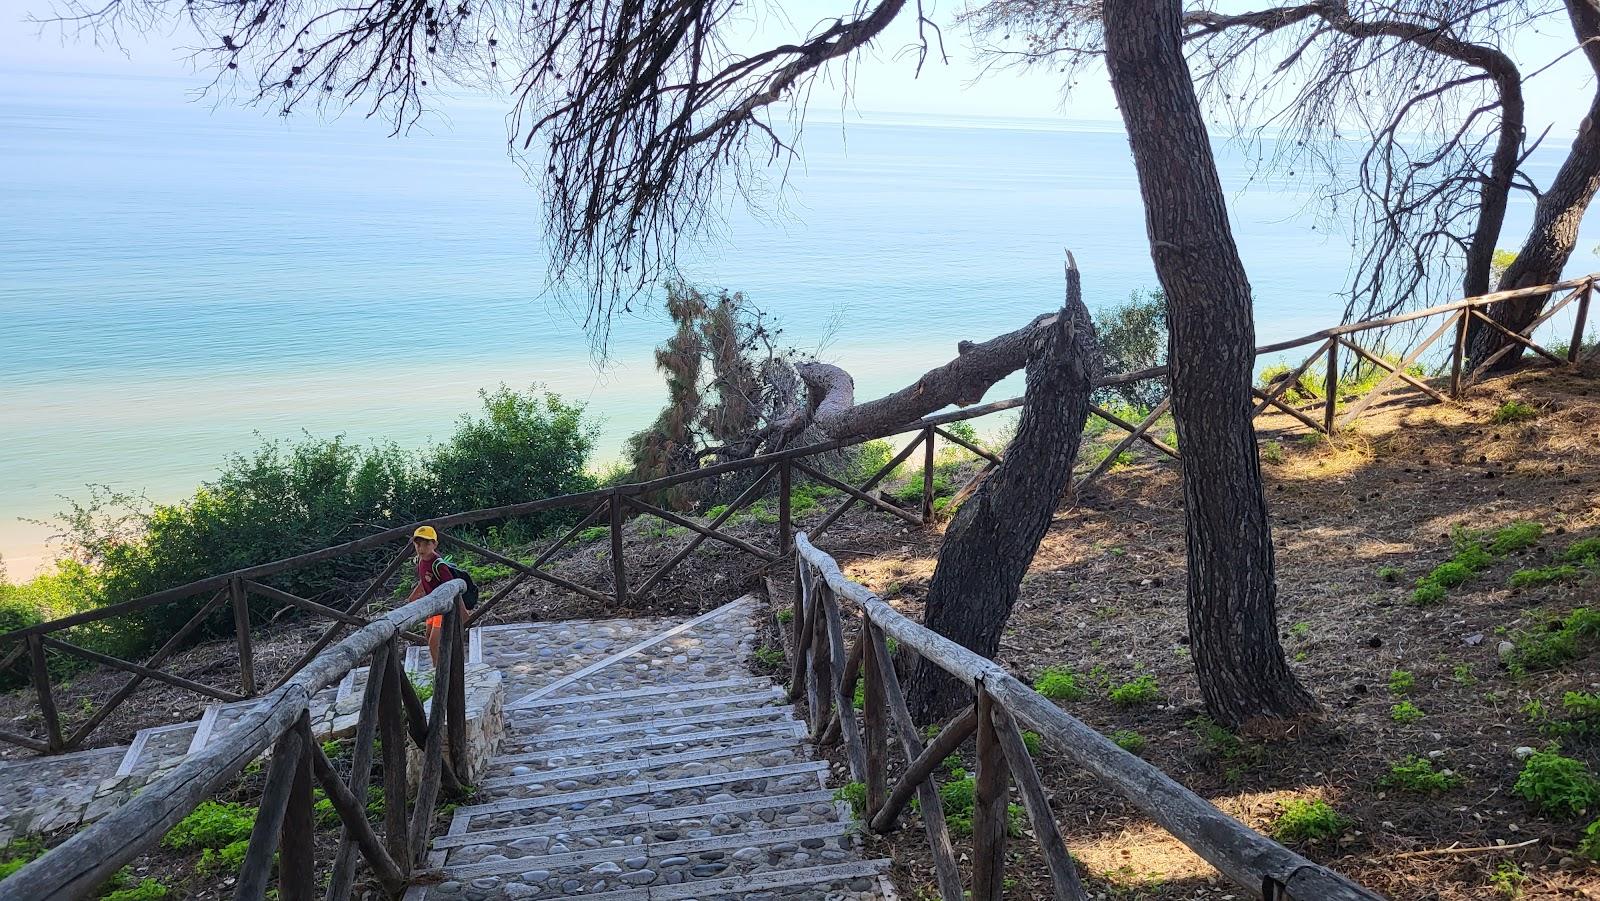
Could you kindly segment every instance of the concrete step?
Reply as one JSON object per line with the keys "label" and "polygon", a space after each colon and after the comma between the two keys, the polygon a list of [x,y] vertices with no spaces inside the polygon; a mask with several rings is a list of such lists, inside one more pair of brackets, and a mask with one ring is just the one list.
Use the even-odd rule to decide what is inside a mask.
{"label": "concrete step", "polygon": [[528,798],[508,798],[482,804],[457,807],[451,832],[541,824],[584,816],[610,816],[641,802],[662,809],[733,800],[759,798],[823,788],[828,766],[825,762],[806,761],[777,766],[756,768],[684,778],[649,781]]}
{"label": "concrete step", "polygon": [[[528,837],[555,836],[569,837],[591,832],[618,830],[619,835],[648,834],[651,827],[662,827],[661,831],[708,826],[713,829],[765,822],[769,825],[782,821],[784,825],[802,825],[787,819],[804,808],[819,817],[828,816],[841,819],[848,815],[848,808],[841,810],[832,790],[819,789],[808,791],[663,808],[652,806],[647,798],[628,806],[623,813],[613,815],[554,819],[537,826],[529,825],[466,832],[467,820],[458,818],[450,833],[434,840],[434,848],[451,848],[511,842]],[[458,823],[463,831],[454,831]]]}
{"label": "concrete step", "polygon": [[670,716],[648,718],[637,721],[594,726],[582,720],[553,725],[542,731],[517,731],[513,723],[511,741],[517,745],[518,752],[557,748],[575,744],[596,744],[618,738],[636,738],[673,734],[673,730],[708,726],[720,727],[761,722],[795,722],[792,708],[785,706],[752,706],[676,717]]}

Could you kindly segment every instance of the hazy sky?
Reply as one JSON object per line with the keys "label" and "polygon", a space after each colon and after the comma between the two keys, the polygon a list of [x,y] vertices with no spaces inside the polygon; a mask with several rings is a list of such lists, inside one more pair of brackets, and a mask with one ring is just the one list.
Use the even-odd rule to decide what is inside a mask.
{"label": "hazy sky", "polygon": [[[873,51],[853,62],[853,107],[859,110],[1013,117],[1118,118],[1105,78],[1085,76],[1067,106],[1062,103],[1060,78],[1048,72],[989,71],[980,78],[966,35],[950,21],[963,4],[957,0],[934,1],[928,6],[930,17],[944,24],[949,65],[932,58],[917,77],[914,54],[906,50],[917,39],[913,17],[903,16]],[[180,29],[149,36],[130,36],[123,48],[96,47],[92,42],[63,40],[58,31],[25,22],[28,15],[48,15],[50,0],[0,0],[0,65],[36,70],[84,71],[189,77],[198,88],[206,78],[193,72],[183,48],[191,43]],[[1553,122],[1553,134],[1570,134],[1584,111],[1590,91],[1588,68],[1574,55],[1528,85],[1529,122],[1534,132]],[[835,0],[783,0],[784,17],[765,17],[759,34],[747,35],[753,43],[765,35],[793,38],[816,22],[836,16],[846,7]],[[1514,50],[1527,72],[1571,48],[1572,39],[1563,17],[1549,17],[1545,35],[1526,35]],[[835,86],[820,86],[811,102],[819,111],[840,108],[837,65],[830,74]],[[1245,8],[1251,4],[1223,0],[1221,8]],[[170,85],[152,84],[151,90],[171,91]]]}

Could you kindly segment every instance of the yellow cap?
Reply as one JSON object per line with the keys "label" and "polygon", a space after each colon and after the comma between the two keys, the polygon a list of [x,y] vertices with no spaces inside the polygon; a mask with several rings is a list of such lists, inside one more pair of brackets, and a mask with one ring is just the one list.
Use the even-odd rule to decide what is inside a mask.
{"label": "yellow cap", "polygon": [[413,534],[413,538],[419,538],[433,541],[437,541],[437,534],[434,528],[430,526],[424,525],[418,527]]}

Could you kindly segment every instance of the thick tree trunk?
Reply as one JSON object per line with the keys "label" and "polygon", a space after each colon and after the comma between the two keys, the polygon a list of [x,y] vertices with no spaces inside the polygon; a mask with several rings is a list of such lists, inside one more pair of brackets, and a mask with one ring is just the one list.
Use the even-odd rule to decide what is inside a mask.
{"label": "thick tree trunk", "polygon": [[1183,479],[1187,518],[1188,620],[1199,683],[1210,714],[1221,723],[1237,726],[1257,717],[1295,717],[1317,708],[1287,666],[1277,634],[1273,550],[1250,410],[1254,344],[1250,286],[1234,242],[1208,136],[1180,44],[1181,0],[1105,0],[1103,7],[1106,62],[1128,132],[1141,188],[1154,263],[1168,303],[1174,413],[1183,455]]}
{"label": "thick tree trunk", "polygon": [[[1066,306],[1056,315],[1031,328],[1026,355],[1026,399],[1016,433],[1000,465],[958,511],[947,530],[925,604],[924,625],[980,654],[993,657],[1026,573],[1066,487],[1085,423],[1098,360],[1091,317],[1082,301],[1076,268],[1069,268]],[[962,685],[934,665],[921,661],[912,675],[908,704],[918,722],[936,721],[961,704],[970,703],[970,686]]]}
{"label": "thick tree trunk", "polygon": [[[1600,185],[1600,88],[1597,92],[1571,146],[1570,152],[1550,186],[1537,200],[1533,224],[1513,264],[1504,273],[1496,290],[1507,290],[1558,282],[1576,245],[1580,224]],[[1600,0],[1568,0],[1567,7],[1574,31],[1596,75],[1600,77]],[[1549,299],[1549,294],[1491,304],[1486,314],[1511,331],[1522,331],[1540,315]],[[1475,319],[1468,327],[1468,357],[1474,361],[1483,361],[1513,341]],[[1516,366],[1525,349],[1518,345],[1499,359],[1491,370],[1504,371]]]}

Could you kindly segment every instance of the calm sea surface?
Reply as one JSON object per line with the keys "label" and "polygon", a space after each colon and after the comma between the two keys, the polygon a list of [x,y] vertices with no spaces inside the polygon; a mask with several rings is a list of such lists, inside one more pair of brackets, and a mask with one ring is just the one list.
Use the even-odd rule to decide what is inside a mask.
{"label": "calm sea surface", "polygon": [[[221,458],[267,437],[338,433],[417,446],[446,436],[481,386],[541,384],[587,404],[602,424],[602,457],[652,417],[664,397],[650,351],[670,331],[651,309],[617,322],[606,367],[596,367],[580,311],[542,293],[544,266],[536,193],[506,154],[502,114],[490,104],[461,105],[423,131],[393,140],[373,122],[292,120],[191,102],[181,81],[0,71],[0,367],[0,548],[14,577],[28,575],[42,556],[44,530],[18,518],[48,516],[92,482],[174,500],[214,473]],[[1060,302],[1062,247],[1076,253],[1091,307],[1155,284],[1126,140],[1109,123],[918,118],[869,113],[841,128],[836,114],[814,116],[776,214],[731,214],[720,238],[685,267],[692,279],[741,291],[780,319],[794,345],[813,349],[839,324],[821,355],[855,372],[861,397],[876,395],[951,357],[956,341],[1008,331]],[[1257,295],[1258,337],[1267,341],[1313,331],[1337,319],[1350,256],[1346,240],[1313,229],[1299,185],[1264,179],[1246,186],[1250,167],[1237,151],[1221,149],[1239,243]],[[1597,268],[1589,233],[1571,271]],[[1530,208],[1515,207],[1508,233],[1524,230]],[[1542,183],[1556,160],[1534,160]],[[1021,385],[1005,383],[992,396],[1012,396]]]}

